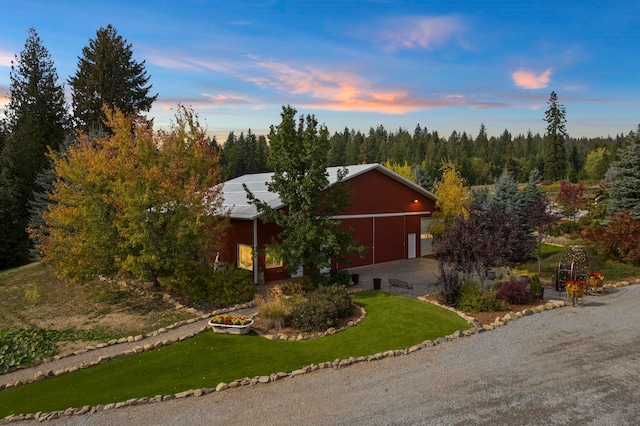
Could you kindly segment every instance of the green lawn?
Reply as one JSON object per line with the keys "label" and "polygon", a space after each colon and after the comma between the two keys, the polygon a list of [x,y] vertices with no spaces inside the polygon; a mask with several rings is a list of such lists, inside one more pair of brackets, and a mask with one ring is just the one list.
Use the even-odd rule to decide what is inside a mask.
{"label": "green lawn", "polygon": [[438,338],[470,327],[468,323],[452,312],[427,303],[378,291],[355,293],[353,301],[367,310],[367,317],[357,326],[328,337],[302,341],[270,341],[252,333],[245,336],[220,335],[207,331],[185,341],[137,355],[110,361],[91,368],[11,389],[0,391],[0,418],[11,414],[61,410],[71,407],[104,404],[140,397],[171,394],[190,389],[213,387],[222,382],[280,372],[289,372],[307,365],[408,347],[426,340]]}
{"label": "green lawn", "polygon": [[[604,259],[588,250],[587,255],[590,271],[599,271],[603,273],[605,277],[605,283],[626,278],[640,276],[640,268],[632,265]],[[553,275],[557,270],[558,263],[562,254],[566,247],[562,247],[545,244],[542,244],[541,250],[542,266],[542,273],[541,278],[549,283]],[[536,260],[532,260],[517,267],[519,269],[537,273],[538,269]]]}

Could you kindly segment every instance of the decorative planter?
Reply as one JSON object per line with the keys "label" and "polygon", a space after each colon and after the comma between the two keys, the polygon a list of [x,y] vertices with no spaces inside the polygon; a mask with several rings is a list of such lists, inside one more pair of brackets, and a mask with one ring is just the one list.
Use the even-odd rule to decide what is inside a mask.
{"label": "decorative planter", "polygon": [[210,319],[207,324],[212,327],[212,328],[215,333],[224,334],[243,335],[249,333],[254,322],[253,319],[249,319],[247,324],[242,325],[222,324],[212,323]]}
{"label": "decorative planter", "polygon": [[579,287],[575,287],[569,286],[565,289],[567,290],[567,296],[576,298],[579,297],[583,297],[584,295],[584,289]]}
{"label": "decorative planter", "polygon": [[591,276],[593,277],[589,277],[589,286],[593,288],[601,288],[603,285],[603,279],[601,279]]}

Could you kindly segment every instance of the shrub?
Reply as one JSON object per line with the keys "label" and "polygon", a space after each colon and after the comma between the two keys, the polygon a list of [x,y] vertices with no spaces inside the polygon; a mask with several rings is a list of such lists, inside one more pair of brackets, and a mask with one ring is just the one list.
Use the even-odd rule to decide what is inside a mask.
{"label": "shrub", "polygon": [[328,281],[328,285],[333,285],[348,286],[350,281],[350,276],[348,270],[333,270],[332,268]]}
{"label": "shrub", "polygon": [[305,276],[294,282],[298,283],[303,292],[309,292],[314,290],[320,286],[318,282],[322,276],[319,274],[316,276]]}
{"label": "shrub", "polygon": [[582,227],[581,223],[577,221],[569,220],[563,220],[556,223],[550,230],[550,234],[554,236],[560,236],[568,234],[573,234],[580,231]]}
{"label": "shrub", "polygon": [[527,283],[513,277],[512,279],[498,282],[495,286],[498,298],[505,301],[510,304],[520,305],[529,303],[533,300],[533,296],[528,287]]}
{"label": "shrub", "polygon": [[542,297],[542,287],[539,276],[536,274],[531,277],[530,286],[530,291],[534,299],[541,299]]}
{"label": "shrub", "polygon": [[446,268],[443,262],[439,262],[439,275],[437,275],[437,281],[436,286],[438,289],[438,295],[441,302],[451,306],[455,305],[461,284],[458,271],[452,268]]}
{"label": "shrub", "polygon": [[330,327],[336,326],[340,318],[347,317],[351,311],[351,301],[345,287],[343,286],[329,286],[325,287],[320,287],[294,302],[288,315],[287,322],[290,326],[304,331],[325,330]]}
{"label": "shrub", "polygon": [[191,295],[192,299],[203,301],[213,302],[218,305],[225,306],[251,301],[255,295],[255,286],[251,280],[249,271],[233,267],[229,267],[223,271],[210,271],[204,276],[195,281]]}
{"label": "shrub", "polygon": [[267,293],[267,299],[258,294],[256,298],[259,308],[259,320],[266,329],[270,329],[272,328],[279,329],[283,327],[285,319],[287,315],[287,308],[286,301],[284,297],[284,292],[282,287],[276,285]]}
{"label": "shrub", "polygon": [[281,291],[283,295],[288,296],[303,294],[304,290],[300,279],[296,281],[291,281],[282,285],[273,287],[275,288],[278,287]]}
{"label": "shrub", "polygon": [[506,310],[506,307],[503,301],[497,299],[497,295],[495,291],[483,291],[478,284],[471,281],[464,281],[460,287],[456,300],[456,307],[461,310],[472,312],[493,312]]}

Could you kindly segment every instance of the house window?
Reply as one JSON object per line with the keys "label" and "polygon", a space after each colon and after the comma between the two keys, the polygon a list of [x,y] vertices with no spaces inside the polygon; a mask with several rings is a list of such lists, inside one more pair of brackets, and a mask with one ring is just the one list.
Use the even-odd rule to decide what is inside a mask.
{"label": "house window", "polygon": [[266,269],[282,267],[283,265],[283,261],[274,251],[267,248],[265,258],[265,267]]}
{"label": "house window", "polygon": [[242,269],[253,270],[253,247],[249,245],[238,244],[238,267]]}

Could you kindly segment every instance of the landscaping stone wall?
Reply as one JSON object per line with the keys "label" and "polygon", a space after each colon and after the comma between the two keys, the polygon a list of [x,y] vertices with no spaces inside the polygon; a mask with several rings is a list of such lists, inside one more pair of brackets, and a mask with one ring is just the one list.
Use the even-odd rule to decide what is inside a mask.
{"label": "landscaping stone wall", "polygon": [[[450,335],[433,340],[427,340],[423,342],[401,350],[391,350],[367,356],[355,357],[310,365],[290,372],[280,372],[263,376],[241,378],[228,383],[219,383],[214,387],[188,390],[168,395],[157,395],[153,397],[134,398],[120,402],[94,406],[87,406],[46,413],[38,413],[11,415],[0,420],[0,425],[25,420],[37,420],[42,421],[56,419],[67,416],[92,414],[99,411],[116,409],[123,407],[144,404],[157,403],[168,400],[192,397],[198,397],[212,393],[242,386],[250,386],[269,383],[287,378],[292,378],[324,369],[338,369],[362,362],[371,362],[386,358],[409,355],[414,352],[441,344],[467,336],[489,331],[522,317],[549,310],[567,306],[565,300],[552,300],[543,305],[517,312],[511,312],[497,319],[491,324],[480,324],[474,318],[452,308],[419,296],[419,300],[435,304],[444,308],[455,312],[471,324],[472,328],[462,331],[458,330]],[[186,339],[200,332],[204,331],[209,328],[205,326],[198,331],[170,341],[163,341],[157,345],[142,345],[118,355],[106,359],[100,358],[92,363],[62,371],[36,371],[33,381],[40,380],[74,371],[104,362],[108,360],[141,352]],[[148,334],[147,336],[159,334],[171,328],[208,318],[210,316],[255,306],[253,302],[226,309],[218,310],[208,315],[201,315],[196,318],[184,321]],[[130,337],[108,342],[106,345],[142,340],[142,336],[128,336]],[[621,281],[604,285],[605,289],[622,287],[632,284],[628,281]],[[0,386],[0,390],[22,385],[30,382],[19,382],[11,385]],[[104,346],[98,345],[94,347],[87,348],[87,351]],[[633,283],[640,284],[640,279],[636,279]],[[283,338],[278,336],[269,338]],[[297,335],[294,339],[299,340]]]}

